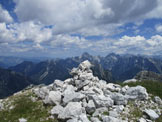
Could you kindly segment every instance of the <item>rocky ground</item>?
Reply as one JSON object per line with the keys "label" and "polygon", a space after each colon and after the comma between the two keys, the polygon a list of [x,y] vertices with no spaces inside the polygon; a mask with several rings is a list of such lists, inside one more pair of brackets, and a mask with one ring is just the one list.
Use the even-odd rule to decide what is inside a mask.
{"label": "rocky ground", "polygon": [[[145,88],[141,86],[130,87],[126,85],[127,86],[121,86],[117,84],[108,83],[93,76],[91,69],[91,65],[89,61],[84,61],[77,68],[73,68],[71,72],[72,78],[66,79],[65,81],[55,80],[54,83],[47,86],[40,86],[28,89],[20,92],[11,97],[0,101],[0,118],[3,117],[3,122],[7,122],[11,119],[11,122],[41,122],[58,122],[56,121],[65,122],[63,121],[70,122],[138,122],[155,122],[153,121],[162,122],[161,112],[162,114],[162,100],[157,96],[153,96],[150,94],[148,94]],[[18,118],[11,116],[13,112],[21,113],[25,112]],[[25,108],[25,110],[17,109],[17,104],[16,100],[22,104],[21,108]],[[25,114],[26,110],[30,110],[26,113],[32,113],[30,117]],[[19,97],[25,99],[25,101],[19,101]],[[25,106],[26,101],[29,101],[26,103],[30,103],[30,106]]]}

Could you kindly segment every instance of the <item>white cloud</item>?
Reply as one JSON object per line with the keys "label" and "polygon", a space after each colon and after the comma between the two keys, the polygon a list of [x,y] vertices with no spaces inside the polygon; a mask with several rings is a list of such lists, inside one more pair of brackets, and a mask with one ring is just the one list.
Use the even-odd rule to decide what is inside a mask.
{"label": "white cloud", "polygon": [[49,41],[52,37],[52,29],[50,28],[45,28],[42,24],[36,23],[32,21],[28,21],[30,22],[16,23],[15,23],[7,25],[4,23],[0,23],[0,42],[3,43],[9,42],[11,43],[23,41],[31,41],[35,43],[40,43],[45,41]]}
{"label": "white cloud", "polygon": [[[146,17],[144,16],[158,6],[157,5],[158,0],[103,0],[51,0],[15,0],[16,4],[15,11],[18,17],[21,21],[28,21],[30,20],[39,21],[47,25],[54,25],[54,33],[57,34],[69,33],[82,32],[82,34],[88,34],[90,32],[91,36],[93,32],[95,34],[93,35],[104,34],[104,36],[107,31],[109,34],[109,30],[112,29],[111,25],[120,24],[133,21],[134,22],[142,19]],[[105,25],[108,29],[101,33],[98,32],[99,29]],[[91,32],[90,31],[90,28],[92,31],[95,27],[95,30]]]}
{"label": "white cloud", "polygon": [[0,43],[7,43],[11,41],[11,42],[14,41],[15,41],[14,35],[13,35],[11,30],[7,29],[7,25],[4,23],[0,23]]}
{"label": "white cloud", "polygon": [[157,0],[156,6],[155,9],[154,9],[148,13],[147,13],[146,17],[149,18],[162,18],[162,11],[161,13],[162,9],[162,0]]}
{"label": "white cloud", "polygon": [[162,31],[162,25],[156,25],[155,28],[158,33],[161,33]]}
{"label": "white cloud", "polygon": [[75,36],[66,35],[68,34],[64,35],[61,34],[59,35],[54,36],[52,41],[51,42],[51,46],[55,47],[59,47],[60,46],[67,49],[68,47],[68,49],[73,48],[75,48],[82,49],[91,47],[92,45],[89,41],[84,38],[80,38]]}
{"label": "white cloud", "polygon": [[0,23],[5,22],[9,23],[13,21],[12,17],[10,15],[7,10],[4,10],[1,5],[0,3]]}

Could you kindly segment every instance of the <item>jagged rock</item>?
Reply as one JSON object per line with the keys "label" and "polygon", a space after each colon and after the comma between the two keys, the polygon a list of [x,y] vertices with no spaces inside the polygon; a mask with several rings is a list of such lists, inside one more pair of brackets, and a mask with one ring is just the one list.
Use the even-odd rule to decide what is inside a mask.
{"label": "jagged rock", "polygon": [[49,93],[49,89],[46,87],[41,87],[43,88],[38,88],[34,90],[34,92],[39,98],[44,99],[45,99],[45,98]]}
{"label": "jagged rock", "polygon": [[108,108],[104,107],[103,107],[96,109],[96,110],[93,114],[92,116],[95,117],[100,115],[105,112],[108,112]]}
{"label": "jagged rock", "polygon": [[104,94],[102,90],[96,87],[91,87],[91,88],[95,93],[99,95],[103,95]]}
{"label": "jagged rock", "polygon": [[114,117],[108,116],[102,116],[102,121],[105,122],[121,122],[123,121]]}
{"label": "jagged rock", "polygon": [[111,96],[112,100],[114,100],[114,104],[117,105],[126,105],[127,104],[127,100],[122,94],[118,93],[113,93]]}
{"label": "jagged rock", "polygon": [[110,97],[106,97],[103,95],[95,95],[88,97],[93,100],[95,104],[96,108],[105,107],[109,107],[113,105],[114,103],[114,102]]}
{"label": "jagged rock", "polygon": [[91,121],[94,122],[102,122],[96,117],[91,117]]}
{"label": "jagged rock", "polygon": [[67,84],[74,84],[74,79],[73,78],[69,78],[65,80],[64,83]]}
{"label": "jagged rock", "polygon": [[76,102],[80,101],[85,98],[85,95],[79,92],[75,92],[76,88],[74,86],[70,85],[69,84],[63,93],[63,103],[66,104],[69,102],[73,102],[71,101]]}
{"label": "jagged rock", "polygon": [[49,94],[44,101],[45,104],[50,104],[55,105],[60,104],[61,100],[61,92],[59,91],[50,91]]}
{"label": "jagged rock", "polygon": [[127,93],[126,92],[129,88],[129,86],[127,85],[123,87],[122,86],[121,93],[123,94]]}
{"label": "jagged rock", "polygon": [[63,81],[59,80],[55,80],[53,84],[53,88],[54,90],[58,90],[62,88],[63,88],[63,83],[64,85]]}
{"label": "jagged rock", "polygon": [[4,106],[1,100],[0,101],[0,111],[4,109]]}
{"label": "jagged rock", "polygon": [[157,104],[162,105],[162,101],[160,97],[156,96],[155,95],[154,100]]}
{"label": "jagged rock", "polygon": [[62,113],[64,109],[61,105],[57,105],[53,107],[51,111],[51,114],[54,115],[58,115]]}
{"label": "jagged rock", "polygon": [[141,118],[137,121],[140,122],[148,122],[143,118]]}
{"label": "jagged rock", "polygon": [[20,117],[19,122],[27,122],[27,120],[23,118],[21,118]]}
{"label": "jagged rock", "polygon": [[124,110],[124,106],[123,105],[119,105],[115,107],[115,110],[119,113],[120,113]]}
{"label": "jagged rock", "polygon": [[133,100],[137,99],[142,100],[148,99],[148,93],[147,93],[145,88],[141,86],[137,86],[135,87],[131,87],[126,91],[126,95],[127,99]]}
{"label": "jagged rock", "polygon": [[88,114],[89,113],[90,114],[94,112],[96,108],[94,103],[93,100],[89,100],[87,106],[85,108]]}
{"label": "jagged rock", "polygon": [[116,84],[110,83],[109,82],[106,86],[107,89],[113,92],[117,92],[121,90],[121,86]]}
{"label": "jagged rock", "polygon": [[130,80],[126,80],[122,83],[126,83],[137,82],[137,79],[128,79]]}
{"label": "jagged rock", "polygon": [[119,113],[118,115],[117,111],[109,111],[109,116],[117,118],[118,116],[119,118]]}
{"label": "jagged rock", "polygon": [[144,112],[148,115],[151,120],[157,120],[155,119],[159,118],[159,116],[155,111],[150,109],[146,109]]}
{"label": "jagged rock", "polygon": [[94,76],[93,75],[92,73],[82,72],[84,73],[79,74],[79,75],[78,79],[82,81],[88,80],[92,80]]}
{"label": "jagged rock", "polygon": [[68,122],[78,122],[78,118],[73,118],[68,120],[66,121]]}
{"label": "jagged rock", "polygon": [[59,120],[60,119],[63,119],[64,120],[73,118],[78,117],[83,113],[85,113],[85,110],[82,108],[81,103],[82,102],[69,102],[65,108],[64,108],[63,112],[58,115]]}
{"label": "jagged rock", "polygon": [[107,83],[107,82],[103,80],[99,80],[99,81],[96,85],[99,89],[103,90],[105,87]]}
{"label": "jagged rock", "polygon": [[82,88],[87,85],[92,81],[88,80],[75,80],[75,84],[78,89],[82,89]]}
{"label": "jagged rock", "polygon": [[88,119],[86,114],[84,113],[85,114],[81,114],[79,117],[79,121],[82,122],[90,122],[89,119]]}
{"label": "jagged rock", "polygon": [[85,95],[79,92],[67,93],[65,92],[63,100],[63,103],[66,104],[69,102],[78,102],[85,98]]}
{"label": "jagged rock", "polygon": [[78,89],[72,85],[67,85],[67,86],[63,92],[63,94],[69,94],[73,93]]}
{"label": "jagged rock", "polygon": [[83,62],[79,65],[79,69],[83,70],[87,70],[91,68],[92,67],[91,63],[87,60]]}
{"label": "jagged rock", "polygon": [[68,120],[67,122],[90,122],[88,119],[86,114],[81,114],[77,119],[76,117]]}

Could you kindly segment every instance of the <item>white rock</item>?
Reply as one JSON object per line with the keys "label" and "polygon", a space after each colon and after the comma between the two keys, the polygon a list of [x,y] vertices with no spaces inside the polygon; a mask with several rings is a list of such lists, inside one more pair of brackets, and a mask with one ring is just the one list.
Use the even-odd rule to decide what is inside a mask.
{"label": "white rock", "polygon": [[96,95],[98,96],[94,95],[89,97],[91,98],[89,99],[92,99],[94,101],[96,108],[104,107],[108,107],[113,106],[114,102],[110,97],[106,97],[103,95]]}
{"label": "white rock", "polygon": [[51,111],[51,114],[54,115],[58,115],[62,113],[64,109],[61,105],[57,105],[53,107]]}
{"label": "white rock", "polygon": [[20,117],[19,122],[27,122],[27,120],[23,118],[21,118]]}
{"label": "white rock", "polygon": [[69,119],[77,117],[77,118],[83,113],[85,113],[85,111],[82,107],[80,102],[69,102],[65,108],[64,108],[63,112],[58,115],[59,120],[60,119],[64,119],[62,120],[66,119]]}
{"label": "white rock", "polygon": [[113,101],[114,99],[114,104],[117,105],[126,105],[127,103],[127,99],[125,98],[126,97],[119,93],[112,93],[111,97],[112,99]]}
{"label": "white rock", "polygon": [[49,94],[48,98],[49,104],[56,104],[54,105],[60,104],[61,100],[61,92],[59,91],[50,91]]}
{"label": "white rock", "polygon": [[96,94],[103,95],[103,91],[101,89],[94,87],[92,87],[92,89]]}
{"label": "white rock", "polygon": [[156,96],[155,95],[154,100],[157,104],[162,105],[162,101],[160,97]]}
{"label": "white rock", "polygon": [[78,118],[73,118],[68,120],[66,121],[68,122],[79,122]]}
{"label": "white rock", "polygon": [[102,118],[103,122],[121,122],[123,121],[114,117],[108,116],[102,116]]}
{"label": "white rock", "polygon": [[115,111],[109,111],[109,116],[117,118],[118,116],[119,118],[119,114]]}
{"label": "white rock", "polygon": [[64,83],[69,84],[73,84],[74,81],[73,78],[69,78],[65,80]]}
{"label": "white rock", "polygon": [[148,122],[143,118],[141,118],[137,121],[140,122]]}
{"label": "white rock", "polygon": [[113,92],[119,92],[121,90],[121,86],[117,84],[110,83],[109,82],[106,86],[107,89]]}
{"label": "white rock", "polygon": [[96,117],[91,117],[91,121],[94,122],[102,122]]}
{"label": "white rock", "polygon": [[65,93],[67,92],[65,92],[63,100],[63,103],[66,104],[69,102],[78,102],[85,98],[85,95],[79,92]]}
{"label": "white rock", "polygon": [[148,99],[148,93],[147,93],[145,88],[141,86],[137,86],[135,87],[131,87],[126,91],[126,95],[127,99],[135,100],[136,99],[143,100]]}
{"label": "white rock", "polygon": [[93,100],[89,100],[87,106],[85,108],[88,114],[89,113],[90,114],[94,112],[96,108],[94,103]]}
{"label": "white rock", "polygon": [[86,61],[82,62],[79,66],[79,68],[83,70],[90,69],[92,65],[91,64],[87,59]]}
{"label": "white rock", "polygon": [[159,118],[159,116],[155,111],[150,109],[146,109],[144,112],[148,115],[150,119],[155,120],[158,118]]}
{"label": "white rock", "polygon": [[0,102],[0,111],[4,109],[4,106],[1,100]]}
{"label": "white rock", "polygon": [[88,119],[86,114],[81,114],[79,117],[79,121],[82,122],[90,122],[89,119]]}
{"label": "white rock", "polygon": [[78,89],[82,89],[83,87],[88,85],[91,81],[89,80],[77,80],[76,79],[75,84]]}
{"label": "white rock", "polygon": [[108,108],[104,107],[103,107],[96,109],[96,110],[93,114],[92,116],[95,117],[100,115],[101,114],[105,112],[108,112]]}
{"label": "white rock", "polygon": [[118,113],[120,113],[124,110],[124,106],[122,105],[118,105],[120,106],[116,106],[115,109]]}
{"label": "white rock", "polygon": [[98,88],[100,88],[102,91],[104,89],[107,83],[107,82],[103,80],[98,80],[100,81],[96,84]]}
{"label": "white rock", "polygon": [[45,99],[45,98],[49,93],[49,89],[48,88],[44,86],[45,87],[39,88],[34,89],[34,92],[39,98],[44,99]]}
{"label": "white rock", "polygon": [[121,93],[125,94],[126,92],[129,88],[129,86],[127,85],[123,87],[122,86]]}
{"label": "white rock", "polygon": [[78,79],[83,81],[86,80],[92,80],[93,78],[94,77],[92,73],[91,73],[84,72],[80,74]]}
{"label": "white rock", "polygon": [[55,80],[53,84],[53,85],[54,88],[61,87],[62,89],[63,85],[64,82],[60,80]]}
{"label": "white rock", "polygon": [[128,83],[137,82],[137,80],[135,79],[129,79],[127,80],[126,80],[122,83]]}

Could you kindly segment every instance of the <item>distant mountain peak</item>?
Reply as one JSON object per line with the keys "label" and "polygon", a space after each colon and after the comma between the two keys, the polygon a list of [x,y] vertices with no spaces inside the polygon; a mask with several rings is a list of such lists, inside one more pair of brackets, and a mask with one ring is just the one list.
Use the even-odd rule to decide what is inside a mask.
{"label": "distant mountain peak", "polygon": [[93,55],[88,54],[90,53],[84,52],[81,57],[91,57]]}

